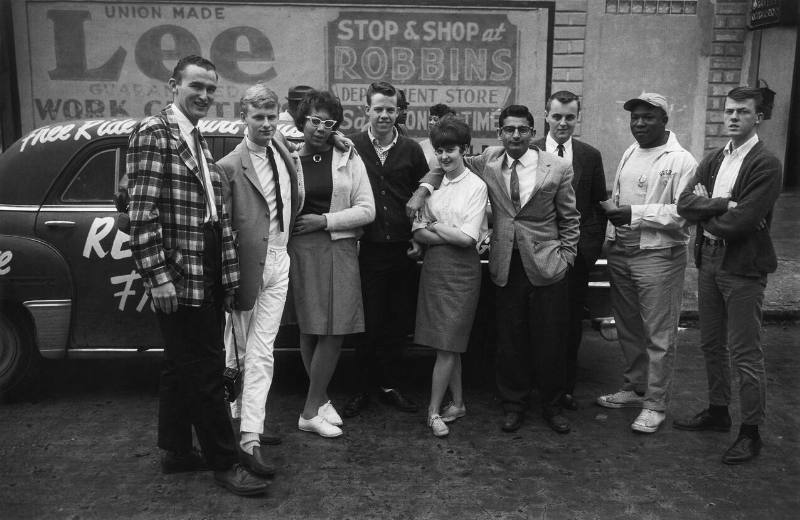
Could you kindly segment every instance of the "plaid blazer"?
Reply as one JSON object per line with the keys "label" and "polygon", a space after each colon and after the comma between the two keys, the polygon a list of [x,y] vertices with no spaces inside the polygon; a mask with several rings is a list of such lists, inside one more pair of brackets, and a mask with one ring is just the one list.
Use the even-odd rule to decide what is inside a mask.
{"label": "plaid blazer", "polygon": [[[204,301],[202,254],[204,250],[203,222],[205,218],[206,202],[199,166],[188,145],[182,137],[174,112],[174,108],[170,105],[156,115],[146,118],[135,127],[130,137],[126,158],[126,171],[130,196],[130,243],[136,267],[147,289],[169,282],[175,284],[179,305],[198,306]],[[205,140],[201,137],[202,148],[208,165],[218,214],[222,224],[222,285],[227,292],[237,289],[239,281],[239,269],[229,217],[223,206],[221,178]]]}

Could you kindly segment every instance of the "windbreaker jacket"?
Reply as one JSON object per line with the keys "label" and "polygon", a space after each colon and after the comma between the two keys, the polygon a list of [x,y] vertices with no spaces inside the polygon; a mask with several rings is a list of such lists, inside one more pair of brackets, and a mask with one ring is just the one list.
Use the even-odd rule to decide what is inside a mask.
{"label": "windbreaker jacket", "polygon": [[[661,249],[687,244],[690,234],[688,221],[677,213],[677,199],[694,174],[698,164],[693,156],[679,144],[674,132],[670,131],[668,140],[662,153],[656,158],[647,174],[647,186],[645,204],[631,205],[631,228],[641,230],[640,249]],[[619,206],[620,182],[620,172],[635,150],[639,148],[638,143],[634,143],[625,151],[617,169],[610,199]],[[606,230],[606,240],[615,240],[615,226],[609,221]]]}

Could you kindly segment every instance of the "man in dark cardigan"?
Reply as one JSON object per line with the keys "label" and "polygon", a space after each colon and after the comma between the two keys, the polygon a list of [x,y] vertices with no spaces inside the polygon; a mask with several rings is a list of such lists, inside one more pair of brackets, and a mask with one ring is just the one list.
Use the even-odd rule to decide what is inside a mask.
{"label": "man in dark cardigan", "polygon": [[366,341],[358,346],[356,352],[362,386],[359,392],[349,400],[343,411],[346,418],[355,416],[370,403],[370,391],[377,388],[381,400],[403,411],[414,412],[418,407],[399,391],[398,362],[407,336],[413,328],[415,292],[417,283],[415,260],[407,256],[412,236],[410,222],[405,212],[405,206],[422,177],[428,170],[426,159],[418,143],[400,134],[394,125],[398,115],[398,91],[388,82],[374,82],[367,89],[365,110],[370,123],[364,131],[350,136],[366,167],[375,200],[376,217],[374,222],[366,226],[360,244],[359,258],[364,306]]}
{"label": "man in dark cardigan", "polygon": [[742,423],[736,441],[723,455],[722,462],[728,464],[744,463],[758,455],[762,445],[758,429],[765,417],[766,381],[764,356],[760,337],[763,299],[768,273],[776,271],[777,261],[770,235],[773,206],[781,190],[781,163],[758,138],[757,130],[762,118],[762,95],[758,89],[736,87],[728,93],[725,105],[724,123],[730,139],[726,146],[707,155],[696,170],[696,178],[685,188],[678,201],[678,212],[682,216],[697,223],[695,261],[699,270],[698,285],[701,346],[705,357],[709,391],[709,407],[691,418],[674,422],[675,428],[692,431],[709,430],[726,432],[730,430],[731,420],[728,409],[731,398],[730,358],[731,352],[739,377],[739,392]]}

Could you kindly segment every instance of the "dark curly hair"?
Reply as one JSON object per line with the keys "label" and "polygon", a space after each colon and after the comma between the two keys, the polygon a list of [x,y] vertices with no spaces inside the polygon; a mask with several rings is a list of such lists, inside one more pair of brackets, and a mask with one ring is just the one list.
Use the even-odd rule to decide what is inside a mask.
{"label": "dark curly hair", "polygon": [[295,124],[299,131],[303,131],[307,117],[314,109],[321,110],[327,110],[330,114],[332,119],[338,122],[333,128],[334,132],[339,126],[343,118],[343,109],[339,98],[329,91],[312,90],[307,92],[302,101],[300,102],[295,119]]}

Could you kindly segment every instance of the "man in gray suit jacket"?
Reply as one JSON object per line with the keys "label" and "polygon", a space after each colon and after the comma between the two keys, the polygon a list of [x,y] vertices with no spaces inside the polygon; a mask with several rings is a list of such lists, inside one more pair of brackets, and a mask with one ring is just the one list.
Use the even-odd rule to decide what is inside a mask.
{"label": "man in gray suit jacket", "polygon": [[229,213],[240,261],[240,285],[235,294],[234,308],[225,330],[227,367],[236,366],[235,345],[244,370],[242,395],[231,406],[233,418],[241,418],[240,457],[243,463],[256,473],[268,476],[275,472],[261,449],[266,402],[274,371],[274,343],[280,324],[288,289],[289,257],[286,248],[296,215],[302,204],[302,174],[299,158],[287,150],[277,136],[278,96],[261,82],[247,89],[241,101],[241,118],[247,126],[246,136],[238,146],[218,163],[222,170],[224,204]]}
{"label": "man in gray suit jacket", "polygon": [[606,224],[606,217],[597,207],[597,203],[608,199],[601,153],[593,147],[572,137],[577,123],[580,110],[580,101],[577,95],[568,91],[560,91],[551,95],[546,104],[546,118],[549,128],[547,136],[533,141],[534,146],[564,158],[572,164],[574,173],[572,184],[575,192],[576,206],[580,214],[580,235],[575,262],[568,275],[569,297],[569,317],[566,348],[567,389],[560,401],[564,408],[575,410],[579,407],[573,396],[577,378],[577,358],[582,336],[582,322],[587,295],[589,274],[601,253]]}
{"label": "man in gray suit jacket", "polygon": [[[544,418],[556,432],[570,432],[570,424],[564,415],[559,400],[565,389],[565,350],[568,298],[566,277],[577,253],[580,215],[576,209],[572,184],[573,170],[567,161],[530,145],[534,132],[534,119],[526,106],[510,105],[500,113],[498,136],[504,147],[490,147],[481,155],[466,159],[467,166],[484,180],[488,187],[493,216],[489,269],[496,288],[497,332],[496,379],[505,414],[501,429],[507,432],[516,431],[521,426],[531,389],[535,381],[541,398]],[[423,178],[422,183],[438,185],[442,177],[433,173]],[[409,203],[410,212],[420,205],[420,190]]]}

